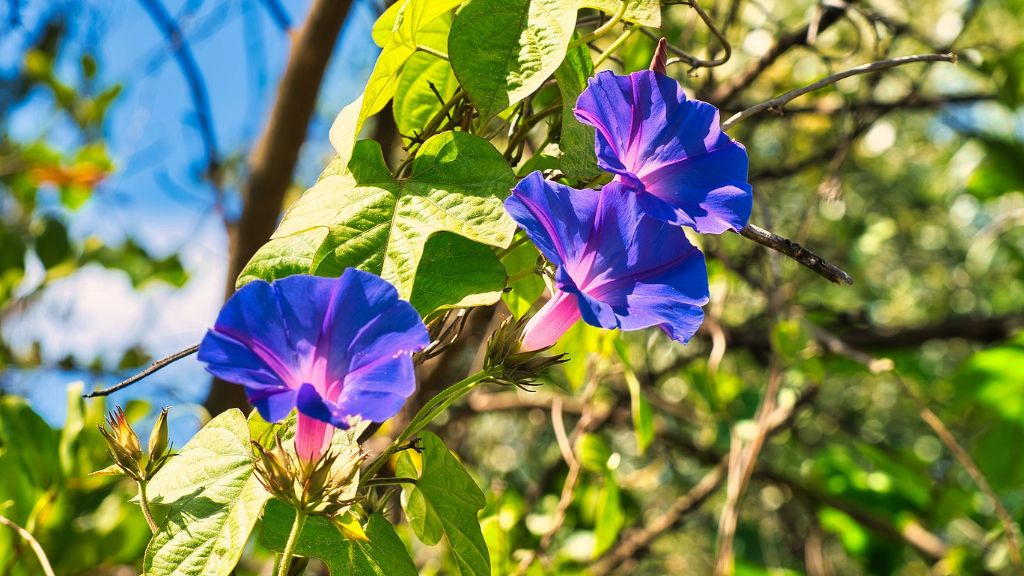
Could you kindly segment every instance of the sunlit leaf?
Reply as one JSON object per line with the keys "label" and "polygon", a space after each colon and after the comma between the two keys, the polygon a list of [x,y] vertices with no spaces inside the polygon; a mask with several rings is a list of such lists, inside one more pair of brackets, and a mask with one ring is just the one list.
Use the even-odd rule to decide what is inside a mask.
{"label": "sunlit leaf", "polygon": [[534,92],[561,64],[574,29],[577,11],[574,0],[471,0],[455,17],[449,37],[449,53],[452,67],[462,87],[466,90],[484,122]]}

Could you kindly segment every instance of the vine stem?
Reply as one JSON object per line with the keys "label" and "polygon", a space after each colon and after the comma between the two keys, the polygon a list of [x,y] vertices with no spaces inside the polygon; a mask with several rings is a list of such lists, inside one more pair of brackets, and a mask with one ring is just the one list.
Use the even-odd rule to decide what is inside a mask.
{"label": "vine stem", "polygon": [[140,506],[144,516],[151,531],[154,535],[158,531],[158,527],[153,517],[150,509],[146,492],[146,488],[147,482],[142,481],[137,482],[139,489],[139,494]]}
{"label": "vine stem", "polygon": [[52,568],[43,548],[30,532],[20,526],[4,516],[0,515],[0,523],[10,528],[18,534],[18,536],[28,543],[37,557],[45,575],[48,576],[55,576]]}
{"label": "vine stem", "polygon": [[307,516],[305,511],[297,510],[295,518],[284,550],[282,554],[278,571],[278,576],[286,576],[288,575],[298,538]]}
{"label": "vine stem", "polygon": [[639,25],[631,27],[623,33],[617,38],[595,59],[594,64],[595,68],[601,64],[623,45],[622,44],[638,31],[642,28]]}
{"label": "vine stem", "polygon": [[570,50],[581,45],[583,45],[599,38],[611,30],[616,25],[620,22],[625,13],[627,6],[626,0],[620,0],[620,5],[618,9],[609,21],[592,32],[578,39],[570,44],[568,48]]}
{"label": "vine stem", "polygon": [[737,113],[722,123],[721,130],[727,130],[739,122],[749,117],[768,110],[781,110],[789,102],[803,95],[820,89],[850,77],[913,63],[922,62],[950,62],[954,63],[958,60],[954,54],[924,54],[901,57],[878,61],[848,69],[844,71],[834,74],[806,86],[789,91],[779,96],[752,106]]}
{"label": "vine stem", "polygon": [[389,446],[386,450],[371,463],[362,475],[363,478],[371,479],[394,453],[398,451],[411,438],[418,433],[456,401],[467,394],[492,375],[492,369],[484,369],[447,388],[436,395],[422,407],[402,433]]}

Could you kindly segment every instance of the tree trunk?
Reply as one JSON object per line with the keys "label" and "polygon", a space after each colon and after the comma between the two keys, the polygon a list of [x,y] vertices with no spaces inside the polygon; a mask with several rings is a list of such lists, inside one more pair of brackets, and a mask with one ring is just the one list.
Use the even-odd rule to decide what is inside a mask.
{"label": "tree trunk", "polygon": [[[243,188],[243,212],[237,223],[229,228],[229,258],[226,296],[233,294],[236,278],[259,247],[268,240],[276,225],[286,191],[291,183],[294,169],[313,113],[326,68],[351,4],[351,0],[315,0],[305,24],[294,36],[292,52],[278,88],[277,97],[266,128],[254,149],[249,162],[249,176]],[[247,406],[243,388],[215,379],[204,405],[214,415],[230,408]]]}

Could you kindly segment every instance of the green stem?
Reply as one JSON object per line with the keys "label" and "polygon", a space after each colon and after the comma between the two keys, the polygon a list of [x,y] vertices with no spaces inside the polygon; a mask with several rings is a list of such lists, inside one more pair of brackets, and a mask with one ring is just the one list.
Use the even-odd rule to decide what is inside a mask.
{"label": "green stem", "polygon": [[4,525],[11,529],[21,538],[28,543],[38,560],[45,576],[55,576],[50,563],[42,547],[29,531],[3,516],[0,516],[0,525]]}
{"label": "green stem", "polygon": [[384,486],[391,485],[410,484],[414,485],[417,484],[418,480],[414,478],[404,477],[392,477],[390,478],[372,478],[367,480],[362,484],[365,486]]}
{"label": "green stem", "polygon": [[595,68],[605,61],[613,53],[630,37],[641,28],[638,24],[628,29],[622,34],[605,50],[595,59],[594,64]]}
{"label": "green stem", "polygon": [[[395,452],[412,437],[419,433],[432,421],[456,401],[472,390],[483,381],[492,376],[492,370],[482,370],[443,390],[428,401],[419,411],[399,437],[395,439],[387,449],[370,464],[362,476],[368,480],[372,478]],[[361,484],[366,485],[366,480]]]}
{"label": "green stem", "polygon": [[423,52],[444,60],[448,61],[450,57],[446,54],[440,51],[425,45],[417,45],[416,48],[417,51]]}
{"label": "green stem", "polygon": [[306,512],[297,509],[295,518],[284,550],[281,557],[278,572],[278,576],[286,576],[288,575],[298,538],[306,519]]}
{"label": "green stem", "polygon": [[609,21],[592,32],[586,35],[581,37],[569,45],[570,50],[581,45],[583,45],[599,38],[609,31],[620,22],[625,13],[628,3],[624,0],[620,0],[620,4],[619,8]]}
{"label": "green stem", "polygon": [[138,481],[140,506],[147,523],[152,533],[155,534],[158,530],[158,526],[154,520],[149,505],[146,491],[147,481]]}

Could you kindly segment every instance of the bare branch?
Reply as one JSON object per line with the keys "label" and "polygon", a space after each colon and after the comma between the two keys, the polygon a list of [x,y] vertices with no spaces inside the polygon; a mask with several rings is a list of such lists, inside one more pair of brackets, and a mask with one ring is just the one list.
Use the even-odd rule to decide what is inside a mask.
{"label": "bare branch", "polygon": [[[662,514],[650,521],[643,527],[624,532],[619,542],[591,565],[589,572],[592,576],[604,576],[617,573],[617,568],[625,562],[638,556],[650,546],[654,540],[677,525],[686,514],[699,508],[707,498],[717,491],[725,477],[727,462],[724,457],[687,493],[675,499]],[[811,403],[820,389],[809,386],[793,404],[776,408],[767,419],[769,437],[780,430],[793,424],[801,408]]]}
{"label": "bare branch", "polygon": [[161,370],[169,365],[198,351],[199,345],[194,345],[180,351],[158,360],[142,371],[128,378],[113,386],[83,394],[83,398],[88,398],[106,396],[123,389]]}
{"label": "bare branch", "polygon": [[956,56],[952,54],[924,54],[896,58],[874,62],[849,69],[829,76],[809,85],[789,91],[777,97],[755,105],[735,114],[722,124],[722,129],[727,130],[744,119],[767,110],[775,110],[780,111],[789,102],[803,95],[833,84],[841,80],[855,76],[874,72],[912,63],[925,62],[956,62]]}
{"label": "bare branch", "polygon": [[752,224],[748,225],[740,231],[740,235],[789,257],[827,279],[837,284],[853,284],[853,279],[846,272],[797,243]]}
{"label": "bare branch", "polygon": [[730,102],[741,92],[751,84],[784,54],[794,47],[811,45],[812,34],[820,35],[844,16],[848,7],[856,0],[850,0],[845,2],[831,2],[824,5],[820,14],[813,23],[805,25],[800,29],[780,37],[772,47],[767,52],[744,71],[736,76],[728,83],[722,84],[713,92],[706,99],[720,106],[724,106]]}

